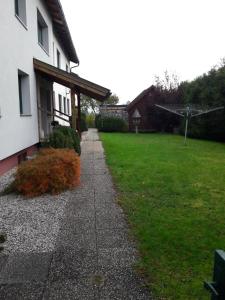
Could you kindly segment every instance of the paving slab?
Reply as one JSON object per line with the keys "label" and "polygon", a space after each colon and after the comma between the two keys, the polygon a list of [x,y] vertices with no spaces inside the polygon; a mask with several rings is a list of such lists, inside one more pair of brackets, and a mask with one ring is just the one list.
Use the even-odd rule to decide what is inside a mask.
{"label": "paving slab", "polygon": [[23,253],[18,253],[9,256],[6,263],[2,269],[0,273],[0,284],[4,284],[21,283],[32,281],[43,281],[47,279],[49,267],[51,262],[52,254],[50,253],[29,253],[31,254]]}
{"label": "paving slab", "polygon": [[43,300],[80,300],[95,300],[99,299],[98,296],[98,289],[94,286],[90,284],[91,280],[91,274],[89,277],[83,278],[79,280],[61,280],[61,279],[52,283],[46,288],[45,293],[43,297]]}
{"label": "paving slab", "polygon": [[128,239],[128,233],[127,229],[123,228],[118,229],[116,228],[112,229],[98,229],[97,238],[98,247],[103,249],[107,249],[122,248],[120,249],[128,248],[130,247],[130,243],[131,243]]}
{"label": "paving slab", "polygon": [[103,229],[122,229],[127,227],[127,225],[124,216],[119,212],[112,209],[111,212],[107,211],[106,209],[102,211],[98,210],[96,213],[96,227],[98,230]]}
{"label": "paving slab", "polygon": [[0,299],[3,300],[42,300],[44,291],[45,289],[45,283],[43,282],[28,282],[24,283],[4,284],[0,284]]}
{"label": "paving slab", "polygon": [[99,249],[98,254],[98,264],[100,269],[102,270],[106,270],[110,271],[110,269],[113,274],[114,270],[114,269],[118,269],[131,268],[135,263],[137,259],[137,251],[132,247],[128,248],[128,247],[124,248],[115,248],[103,249]]}
{"label": "paving slab", "polygon": [[84,249],[76,249],[66,247],[68,248],[60,248],[57,252],[53,254],[53,256],[50,273],[49,274],[49,281],[52,282],[63,280],[79,280],[84,277],[89,275],[95,273],[97,266],[97,259],[96,250]]}
{"label": "paving slab", "polygon": [[100,288],[99,299],[104,300],[110,299],[111,300],[128,300],[126,299],[135,300],[147,300],[151,299],[148,289],[144,286],[142,281],[132,268],[115,269],[116,268],[109,271],[102,271],[102,275],[104,276],[104,285]]}

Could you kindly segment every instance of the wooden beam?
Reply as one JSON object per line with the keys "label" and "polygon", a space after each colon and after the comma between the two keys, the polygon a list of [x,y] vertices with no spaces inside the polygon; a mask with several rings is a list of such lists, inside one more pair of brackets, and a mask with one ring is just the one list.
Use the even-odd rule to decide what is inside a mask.
{"label": "wooden beam", "polygon": [[94,83],[82,78],[77,75],[73,73],[69,73],[53,66],[45,63],[36,59],[34,59],[34,69],[42,74],[49,79],[50,79],[54,82],[56,82],[65,86],[69,88],[71,88],[83,94],[91,97],[97,100],[102,101],[107,98],[110,94],[110,91],[107,89]]}

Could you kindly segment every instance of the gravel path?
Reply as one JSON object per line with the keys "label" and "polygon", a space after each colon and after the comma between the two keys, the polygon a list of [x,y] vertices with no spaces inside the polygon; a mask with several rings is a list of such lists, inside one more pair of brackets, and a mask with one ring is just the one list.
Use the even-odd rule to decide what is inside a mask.
{"label": "gravel path", "polygon": [[[46,195],[30,199],[26,199],[19,195],[11,194],[0,197],[0,233],[2,232],[7,235],[7,240],[4,246],[4,252],[0,254],[8,255],[15,253],[22,253],[47,252],[55,250],[56,239],[58,235],[62,218],[64,213],[66,204],[69,200],[70,192],[66,192],[56,196]],[[13,175],[16,169],[14,169],[4,174],[6,175],[0,177],[0,191],[4,189],[13,179]]]}
{"label": "gravel path", "polygon": [[5,226],[10,238],[5,251],[0,254],[0,299],[30,299],[52,300],[57,299],[78,299],[82,300],[91,299],[101,300],[106,299],[151,299],[148,290],[144,287],[142,279],[134,272],[133,265],[137,259],[137,254],[134,244],[128,237],[128,228],[122,211],[115,201],[116,195],[109,172],[105,163],[104,152],[96,130],[92,129],[84,136],[82,144],[82,171],[81,186],[75,190],[62,194],[56,198],[47,196],[33,200],[23,200],[14,196],[4,197],[0,201],[0,209],[4,211],[1,223]]}

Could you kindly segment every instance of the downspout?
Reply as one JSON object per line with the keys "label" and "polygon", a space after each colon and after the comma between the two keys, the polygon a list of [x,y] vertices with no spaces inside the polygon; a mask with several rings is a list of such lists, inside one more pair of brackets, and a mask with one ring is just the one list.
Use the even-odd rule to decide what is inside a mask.
{"label": "downspout", "polygon": [[70,72],[71,72],[73,68],[79,67],[79,63],[80,64],[78,61],[77,65],[74,66],[70,68]]}

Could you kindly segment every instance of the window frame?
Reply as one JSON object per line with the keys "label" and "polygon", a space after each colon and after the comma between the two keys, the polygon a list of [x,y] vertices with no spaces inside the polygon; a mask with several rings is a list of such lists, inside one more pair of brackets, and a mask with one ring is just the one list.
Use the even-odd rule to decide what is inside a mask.
{"label": "window frame", "polygon": [[39,44],[43,47],[44,42],[43,39],[43,27],[41,27],[39,20],[38,23],[38,40]]}
{"label": "window frame", "polygon": [[63,100],[64,113],[67,114],[67,109],[66,98],[64,95]]}
{"label": "window frame", "polygon": [[67,112],[69,116],[70,114],[70,100],[71,99],[67,98]]}
{"label": "window frame", "polygon": [[20,116],[22,117],[27,116],[31,116],[31,105],[30,86],[30,79],[29,75],[22,71],[18,69],[18,73],[17,75],[18,81],[19,107]]}
{"label": "window frame", "polygon": [[57,68],[59,68],[60,70],[61,66],[61,54],[59,50],[57,48]]}
{"label": "window frame", "polygon": [[18,79],[19,95],[19,103],[20,111],[20,115],[23,115],[23,106],[22,91],[22,75],[20,74],[18,74]]}
{"label": "window frame", "polygon": [[15,6],[15,13],[18,17],[19,15],[19,2],[18,1],[20,0],[14,0]]}
{"label": "window frame", "polygon": [[58,100],[59,108],[59,112],[61,115],[63,111],[62,110],[62,95],[60,94],[58,94]]}
{"label": "window frame", "polygon": [[37,34],[38,42],[39,46],[43,49],[48,56],[49,56],[49,33],[48,26],[46,22],[38,8],[37,9]]}
{"label": "window frame", "polygon": [[24,15],[22,16],[21,12],[20,14],[21,5],[19,4],[19,0],[14,0],[14,8],[15,16],[17,19],[26,30],[28,30],[27,25],[27,15],[26,11],[27,13],[26,6],[26,0],[22,0],[24,1],[23,5],[24,3]]}

